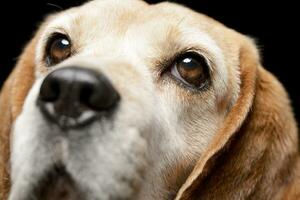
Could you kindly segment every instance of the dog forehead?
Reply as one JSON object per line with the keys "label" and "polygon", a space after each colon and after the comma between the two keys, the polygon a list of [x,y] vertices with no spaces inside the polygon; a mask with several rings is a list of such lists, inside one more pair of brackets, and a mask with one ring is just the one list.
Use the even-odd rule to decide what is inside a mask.
{"label": "dog forehead", "polygon": [[184,27],[195,27],[209,34],[210,34],[212,26],[218,26],[219,23],[202,14],[194,12],[186,7],[176,4],[167,2],[151,5],[139,0],[94,0],[81,6],[70,9],[59,14],[50,22],[48,28],[52,29],[61,28],[66,31],[75,32],[74,35],[98,36],[97,38],[104,38],[113,35],[121,36],[125,34],[129,31],[136,31],[136,36],[143,35],[162,34],[169,32],[171,28],[175,32],[177,28]]}
{"label": "dog forehead", "polygon": [[[132,50],[134,54],[138,53],[141,58],[144,55],[151,56],[171,49],[170,54],[179,50],[174,48],[181,46],[186,48],[199,46],[213,55],[218,54],[215,47],[222,41],[214,37],[219,35],[219,31],[211,31],[217,27],[221,27],[224,29],[222,25],[206,16],[195,12],[189,9],[177,4],[167,2],[151,5],[139,0],[113,0],[109,1],[105,0],[95,0],[81,6],[63,12],[52,18],[46,27],[44,32],[43,41],[54,32],[65,32],[74,40],[74,44],[77,48],[87,52],[87,54],[93,53],[104,55],[108,52],[113,52],[117,56],[119,52],[128,54]],[[218,32],[218,34],[213,34],[214,32]]]}

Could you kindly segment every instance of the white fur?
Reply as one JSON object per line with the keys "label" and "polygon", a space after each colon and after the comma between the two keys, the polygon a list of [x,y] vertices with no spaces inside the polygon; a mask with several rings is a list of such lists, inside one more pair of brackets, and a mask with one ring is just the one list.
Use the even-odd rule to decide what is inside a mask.
{"label": "white fur", "polygon": [[[229,76],[223,53],[220,47],[205,31],[190,25],[187,17],[178,25],[183,16],[170,16],[163,5],[153,8],[140,1],[131,0],[121,1],[110,1],[98,0],[59,14],[46,23],[41,33],[36,49],[36,73],[38,78],[28,95],[22,112],[15,123],[12,138],[12,188],[9,200],[25,200],[36,183],[51,166],[58,162],[62,162],[75,181],[79,184],[88,199],[99,199],[104,200],[113,198],[126,199],[138,199],[149,200],[169,198],[170,192],[166,182],[166,171],[179,163],[189,163],[193,165],[207,146],[217,131],[228,110],[218,110],[217,104],[229,95],[239,93],[238,89],[229,93],[228,88]],[[64,133],[44,118],[36,105],[36,101],[41,83],[50,71],[60,68],[74,65],[96,70],[108,77],[121,96],[121,103],[112,120],[102,119],[96,122],[82,130],[74,130]],[[212,85],[208,91],[196,94],[167,80],[157,81],[157,71],[152,61],[160,58],[160,52],[166,53],[162,43],[169,43],[167,36],[174,26],[179,32],[175,42],[183,48],[192,46],[200,51],[209,63],[212,71]],[[77,50],[74,56],[54,67],[46,69],[43,59],[43,53],[47,39],[53,32],[62,30],[70,35]],[[118,23],[119,17],[126,11],[131,11],[133,16],[122,23],[123,29]],[[175,7],[184,13],[188,12],[185,8]],[[131,182],[135,183],[137,191],[132,188]]]}

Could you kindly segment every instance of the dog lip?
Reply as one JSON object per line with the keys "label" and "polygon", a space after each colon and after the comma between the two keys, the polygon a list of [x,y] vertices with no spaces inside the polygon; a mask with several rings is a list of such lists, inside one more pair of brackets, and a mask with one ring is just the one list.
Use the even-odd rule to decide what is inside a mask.
{"label": "dog lip", "polygon": [[26,199],[31,200],[33,196],[34,198],[32,199],[54,200],[85,200],[84,196],[70,174],[68,173],[63,165],[58,165],[60,166],[55,166],[46,172],[44,176],[40,178],[36,185],[37,185],[32,191],[29,198]]}

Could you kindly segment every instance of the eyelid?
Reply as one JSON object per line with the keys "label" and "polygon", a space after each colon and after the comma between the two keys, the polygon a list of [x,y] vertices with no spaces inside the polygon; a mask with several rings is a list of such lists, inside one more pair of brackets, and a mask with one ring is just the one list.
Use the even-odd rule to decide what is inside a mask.
{"label": "eyelid", "polygon": [[72,46],[73,48],[72,40],[71,40],[69,35],[63,32],[57,31],[59,32],[53,32],[49,34],[45,43],[43,59],[47,66],[51,66],[52,65],[51,61],[48,56],[50,51],[51,45],[58,37],[60,37],[64,38],[69,41],[69,43],[71,50],[70,57],[74,52]]}
{"label": "eyelid", "polygon": [[195,56],[200,56],[204,58],[206,63],[208,67],[208,72],[210,76],[212,72],[213,74],[213,64],[212,60],[209,55],[205,50],[197,48],[186,48],[179,51],[174,54],[169,58],[167,59],[162,60],[164,61],[159,62],[159,67],[158,67],[160,75],[161,74],[162,74],[170,69],[177,59],[188,54],[191,54]]}
{"label": "eyelid", "polygon": [[58,32],[55,32],[51,34],[50,35],[47,40],[46,43],[46,48],[45,46],[46,52],[50,49],[47,49],[52,45],[50,45],[56,38],[61,36],[63,38],[67,39],[69,42],[71,47],[72,45],[72,43],[70,37],[66,34]]}
{"label": "eyelid", "polygon": [[[205,91],[209,89],[211,84],[212,78],[213,67],[213,63],[208,53],[207,52],[197,48],[186,48],[180,51],[179,51],[172,56],[168,58],[157,63],[159,64],[157,67],[159,76],[157,80],[161,79],[162,80],[169,80],[173,82],[177,85],[181,87],[185,88],[190,91],[197,93],[200,91]],[[190,84],[182,78],[177,78],[182,76],[179,75],[176,77],[172,75],[171,70],[175,70],[177,62],[181,59],[179,58],[183,58],[189,54],[194,55],[194,57],[200,57],[205,60],[204,61],[206,64],[206,70],[208,78],[205,82],[200,88],[196,88],[192,86],[189,86]]]}
{"label": "eyelid", "polygon": [[176,60],[180,59],[180,58],[189,54],[193,55],[197,57],[199,56],[203,58],[204,58],[206,65],[207,63],[208,68],[207,70],[209,77],[211,77],[214,70],[213,69],[213,63],[209,56],[208,57],[208,53],[198,48],[185,48],[180,51],[175,53],[174,55],[167,59],[165,59],[162,61],[158,62],[158,67],[157,65],[158,72],[160,75],[160,76],[171,69],[176,62]]}
{"label": "eyelid", "polygon": [[202,49],[196,48],[190,48],[185,51],[187,52],[183,52],[183,56],[186,53],[190,53],[195,55],[197,56],[201,56],[205,61],[208,67],[208,71],[209,73],[213,72],[213,61],[209,55],[210,54],[206,51]]}

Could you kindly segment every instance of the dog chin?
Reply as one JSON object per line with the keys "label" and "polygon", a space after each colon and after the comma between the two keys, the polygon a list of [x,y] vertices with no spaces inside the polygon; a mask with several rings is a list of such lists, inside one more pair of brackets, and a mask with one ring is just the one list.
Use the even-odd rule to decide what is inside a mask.
{"label": "dog chin", "polygon": [[[146,171],[146,167],[150,163],[145,159],[146,155],[147,144],[143,143],[135,131],[130,131],[137,136],[133,137],[131,143],[115,145],[115,149],[103,148],[99,149],[93,144],[88,147],[81,148],[78,152],[72,151],[72,145],[69,145],[65,156],[57,159],[54,154],[42,155],[53,161],[46,163],[40,163],[43,167],[21,172],[15,178],[15,184],[12,185],[12,193],[9,200],[37,200],[41,199],[48,200],[95,200],[118,199],[122,200],[129,199],[135,199],[142,186]],[[23,182],[24,172],[32,175],[26,185],[18,183]],[[43,161],[37,154],[35,159],[41,159],[38,163]],[[28,163],[27,166],[34,166],[34,163]],[[56,145],[60,146],[67,145],[62,143]],[[63,151],[66,147],[62,147],[59,151]],[[34,172],[35,169],[38,173]]]}
{"label": "dog chin", "polygon": [[56,200],[85,200],[85,196],[78,185],[74,180],[70,174],[68,173],[63,165],[56,165],[51,168],[51,169],[47,171],[43,177],[41,177],[37,184],[33,188],[28,199],[28,200],[33,199]]}
{"label": "dog chin", "polygon": [[[118,179],[118,175],[115,177],[111,177],[111,180],[106,180],[108,189],[103,190],[104,183],[100,186],[99,190],[94,190],[86,186],[71,175],[63,165],[59,164],[48,169],[42,177],[40,177],[36,184],[32,188],[29,192],[25,200],[41,200],[39,199],[48,200],[94,200],[117,199],[121,200],[134,199],[138,193],[141,185],[141,177],[138,178],[139,180],[133,177],[121,177],[121,180],[118,181],[118,189],[114,188],[109,188],[109,185],[112,179]],[[91,183],[96,180],[90,180]],[[121,189],[123,187],[127,190]]]}
{"label": "dog chin", "polygon": [[[83,129],[73,130],[63,135],[60,128],[48,127],[46,131],[37,131],[41,127],[47,127],[44,120],[37,128],[28,128],[20,124],[34,124],[26,120],[30,118],[21,116],[17,121],[14,133],[15,138],[13,146],[13,152],[12,163],[13,181],[12,188],[9,200],[37,200],[41,199],[50,200],[78,200],[135,199],[141,188],[146,173],[150,165],[149,156],[146,154],[149,149],[149,145],[143,135],[145,134],[149,135],[149,130],[144,130],[142,134],[140,129],[132,127],[128,128],[123,127],[121,132],[120,127],[116,130],[106,131],[112,127],[104,127],[102,123],[97,123]],[[17,137],[29,133],[27,137]],[[18,149],[24,149],[23,153]],[[35,141],[28,145],[31,141]]]}
{"label": "dog chin", "polygon": [[[119,179],[119,190],[114,190],[117,188],[112,188],[105,191],[101,188],[103,185],[100,187],[98,191],[94,191],[75,179],[66,169],[63,165],[58,164],[50,168],[40,177],[27,193],[26,196],[16,198],[16,199],[29,200],[41,200],[39,199],[48,200],[94,200],[119,199],[121,200],[134,199],[138,193],[140,188],[141,183],[137,180],[125,178],[121,180],[121,183]],[[121,189],[121,187],[126,188],[126,191]],[[110,180],[106,180],[109,186]],[[95,180],[90,180],[91,183]],[[117,177],[111,177],[113,179]]]}

